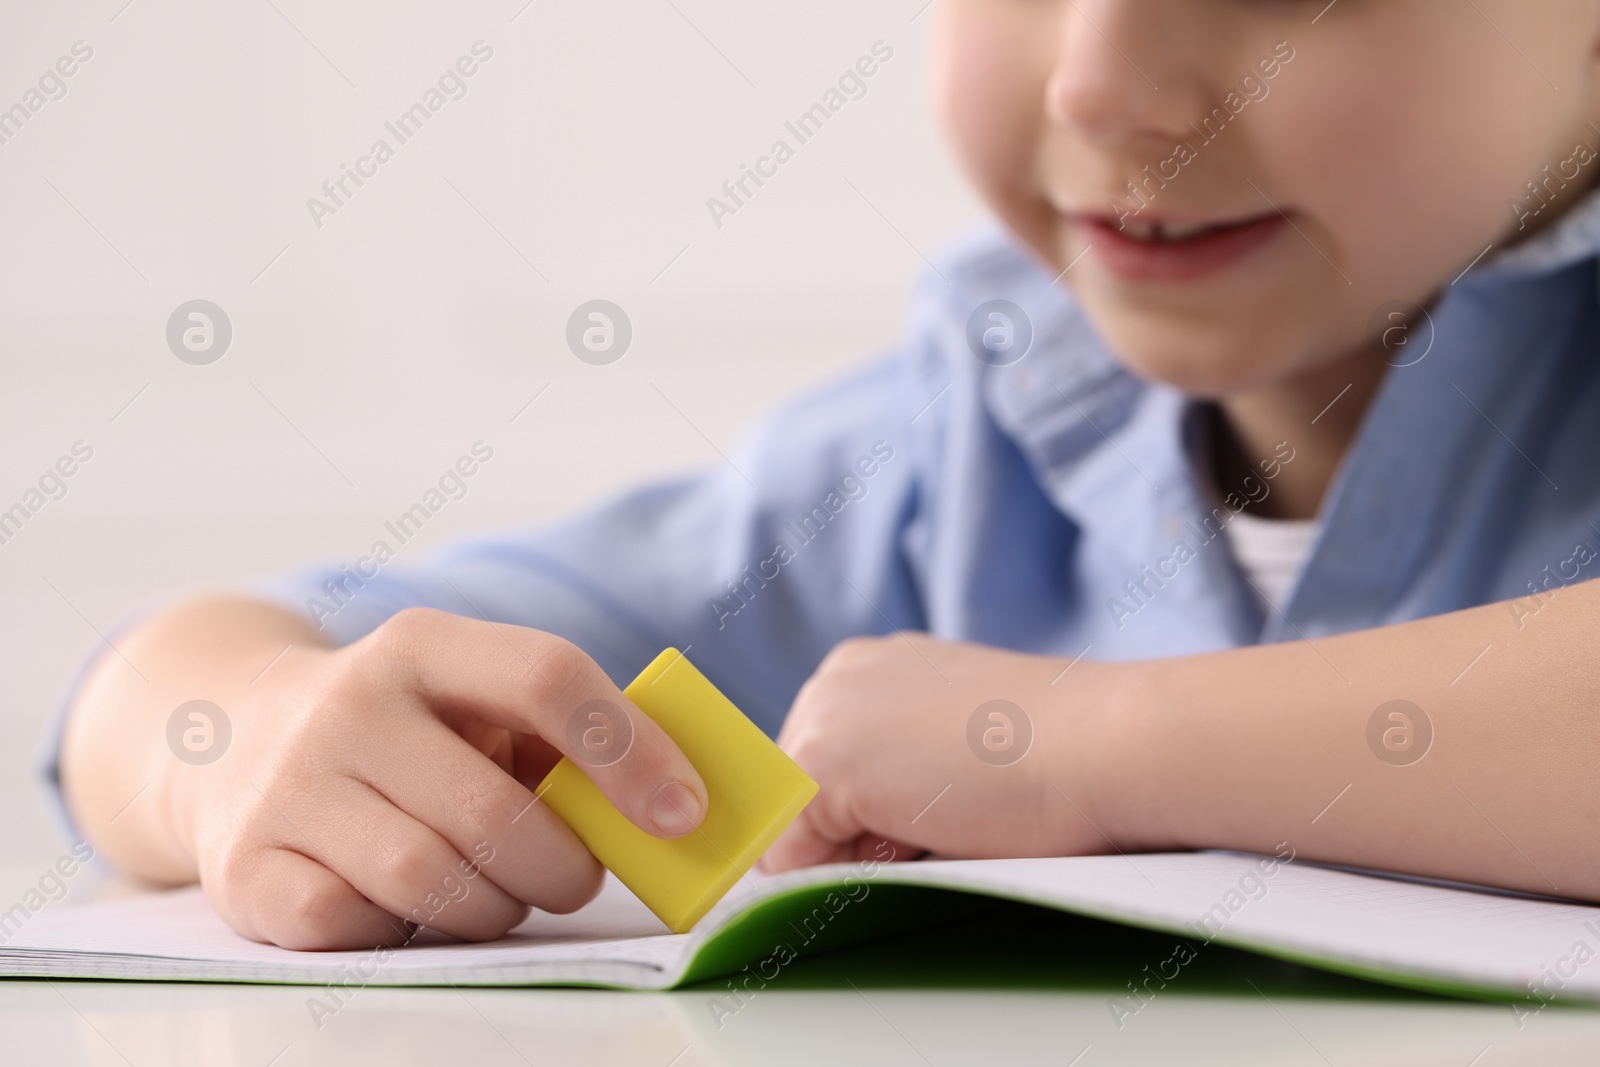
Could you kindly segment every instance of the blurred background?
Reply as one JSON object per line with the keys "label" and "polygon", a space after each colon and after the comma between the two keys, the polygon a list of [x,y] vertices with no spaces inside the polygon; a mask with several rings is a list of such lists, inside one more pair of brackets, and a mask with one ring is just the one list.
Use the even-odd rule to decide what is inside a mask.
{"label": "blurred background", "polygon": [[[940,244],[983,217],[941,144],[925,99],[928,0],[830,0],[752,4],[723,0],[342,0],[77,0],[54,4],[6,4],[0,20],[0,274],[0,512],[20,502],[78,441],[93,454],[0,545],[0,655],[6,694],[0,712],[0,900],[11,904],[62,849],[29,771],[42,731],[74,665],[127,613],[159,595],[252,581],[314,560],[352,560],[480,439],[495,455],[398,555],[403,562],[452,537],[548,517],[664,472],[708,463],[767,407],[893,344],[910,281]],[[623,309],[633,334],[621,359],[582,361],[567,344],[568,320],[582,303],[604,299]],[[720,219],[706,205],[782,138],[794,155]],[[844,86],[824,127],[803,144],[784,126],[821,102],[879,41],[875,73]],[[438,106],[404,142],[385,125],[429,102]],[[216,305],[210,329],[184,312],[169,346],[169,318],[196,299]],[[370,174],[334,198],[322,188],[360,166]],[[393,158],[361,164],[382,139]]]}

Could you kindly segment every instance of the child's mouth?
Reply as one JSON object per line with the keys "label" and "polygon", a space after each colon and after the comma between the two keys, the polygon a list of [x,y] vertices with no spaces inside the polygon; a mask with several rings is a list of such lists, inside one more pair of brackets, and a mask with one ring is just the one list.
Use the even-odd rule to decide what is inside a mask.
{"label": "child's mouth", "polygon": [[1258,250],[1288,228],[1288,217],[1276,211],[1252,217],[1221,222],[1186,221],[1171,219],[1129,217],[1123,220],[1101,215],[1077,215],[1073,217],[1104,266],[1114,274],[1128,281],[1188,282],[1226,268]]}

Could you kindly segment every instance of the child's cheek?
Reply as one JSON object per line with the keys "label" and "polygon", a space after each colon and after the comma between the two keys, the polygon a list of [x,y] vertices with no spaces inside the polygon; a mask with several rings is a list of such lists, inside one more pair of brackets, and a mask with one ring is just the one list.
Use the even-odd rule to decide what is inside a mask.
{"label": "child's cheek", "polygon": [[932,52],[929,78],[935,107],[953,150],[972,180],[992,203],[1037,187],[1033,164],[1045,123],[1043,111],[1044,90],[1053,57],[1053,28],[1041,33],[1038,18],[1023,19],[994,6],[973,4],[970,0],[953,0],[948,12],[941,14]]}
{"label": "child's cheek", "polygon": [[[1283,324],[1300,342],[1330,352],[1361,344],[1375,309],[1395,301],[1422,302],[1456,274],[1492,237],[1477,238],[1490,220],[1481,210],[1474,228],[1451,200],[1456,195],[1445,172],[1433,171],[1434,165],[1456,165],[1428,119],[1428,102],[1415,96],[1402,103],[1388,98],[1382,80],[1314,69],[1315,57],[1308,48],[1284,71],[1274,95],[1262,104],[1250,140],[1262,153],[1259,165],[1277,200],[1296,211],[1298,227],[1315,249],[1301,290],[1317,294],[1311,302],[1297,301],[1296,322]],[[1317,269],[1324,253],[1338,265],[1338,274]]]}
{"label": "child's cheek", "polygon": [[1548,116],[1557,102],[1525,100],[1524,80],[1543,86],[1530,71],[1525,80],[1506,68],[1501,52],[1518,64],[1522,60],[1500,39],[1458,28],[1449,41],[1418,48],[1417,34],[1445,32],[1425,22],[1426,10],[1409,16],[1399,8],[1382,31],[1371,29],[1347,41],[1337,37],[1303,42],[1278,79],[1273,96],[1260,104],[1248,134],[1265,174],[1280,196],[1308,214],[1311,237],[1327,236],[1326,248],[1359,287],[1380,286],[1382,299],[1417,297],[1439,288],[1514,222],[1506,204],[1527,179],[1538,174],[1548,145],[1560,140]]}
{"label": "child's cheek", "polygon": [[1451,161],[1439,157],[1440,148],[1448,149],[1448,103],[1434,86],[1410,84],[1414,78],[1404,56],[1381,55],[1371,62],[1385,73],[1376,76],[1371,66],[1361,70],[1347,69],[1342,53],[1305,47],[1279,77],[1273,97],[1263,102],[1250,117],[1249,135],[1268,181],[1281,182],[1280,196],[1313,213],[1336,217],[1369,212],[1392,212],[1429,186],[1428,195],[1436,195],[1443,176],[1435,168]]}

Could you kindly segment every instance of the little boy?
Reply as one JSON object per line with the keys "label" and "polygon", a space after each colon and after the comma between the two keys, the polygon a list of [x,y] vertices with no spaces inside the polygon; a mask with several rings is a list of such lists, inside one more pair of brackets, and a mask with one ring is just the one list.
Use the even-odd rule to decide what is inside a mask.
{"label": "little boy", "polygon": [[[121,869],[162,884],[199,881],[222,916],[245,935],[297,948],[365,947],[406,937],[401,918],[467,860],[483,877],[428,924],[460,938],[495,938],[534,908],[570,911],[597,892],[600,866],[532,791],[572,742],[567,724],[669,644],[680,647],[820,782],[820,796],[765,858],[771,869],[863,856],[887,840],[903,855],[982,857],[1217,847],[1261,851],[1599,900],[1600,588],[1589,581],[1600,536],[1600,200],[1591,194],[1600,132],[1600,0],[940,0],[934,50],[936,102],[959,158],[1006,228],[960,246],[925,278],[895,354],[781,410],[717,467],[641,490],[559,526],[465,544],[411,568],[318,571],[245,596],[189,599],[137,619],[76,689],[58,774],[80,828]],[[588,773],[631,820],[662,837],[692,832],[707,801],[695,768],[637,712],[631,750]],[[232,742],[220,762],[177,759],[166,734],[175,709],[197,699],[225,709]]]}

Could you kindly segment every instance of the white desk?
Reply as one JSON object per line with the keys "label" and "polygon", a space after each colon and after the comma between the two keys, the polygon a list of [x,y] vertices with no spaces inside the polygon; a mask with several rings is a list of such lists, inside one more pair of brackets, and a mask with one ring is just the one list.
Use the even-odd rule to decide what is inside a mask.
{"label": "white desk", "polygon": [[726,1064],[1042,1064],[1096,1067],[1107,1064],[1437,1065],[1451,1067],[1592,1062],[1600,1039],[1600,1016],[1581,1010],[1549,1009],[1519,1030],[1507,1006],[1438,1001],[1339,1000],[1172,994],[1154,1002],[1118,1032],[1110,1021],[1105,992],[830,990],[767,990],[718,1030],[707,1007],[709,991],[643,994],[569,990],[361,990],[318,1030],[306,1006],[307,988],[58,982],[0,982],[0,1059],[9,1064],[159,1067],[304,1067],[339,1064],[424,1065],[617,1064],[632,1067],[698,1067]]}

